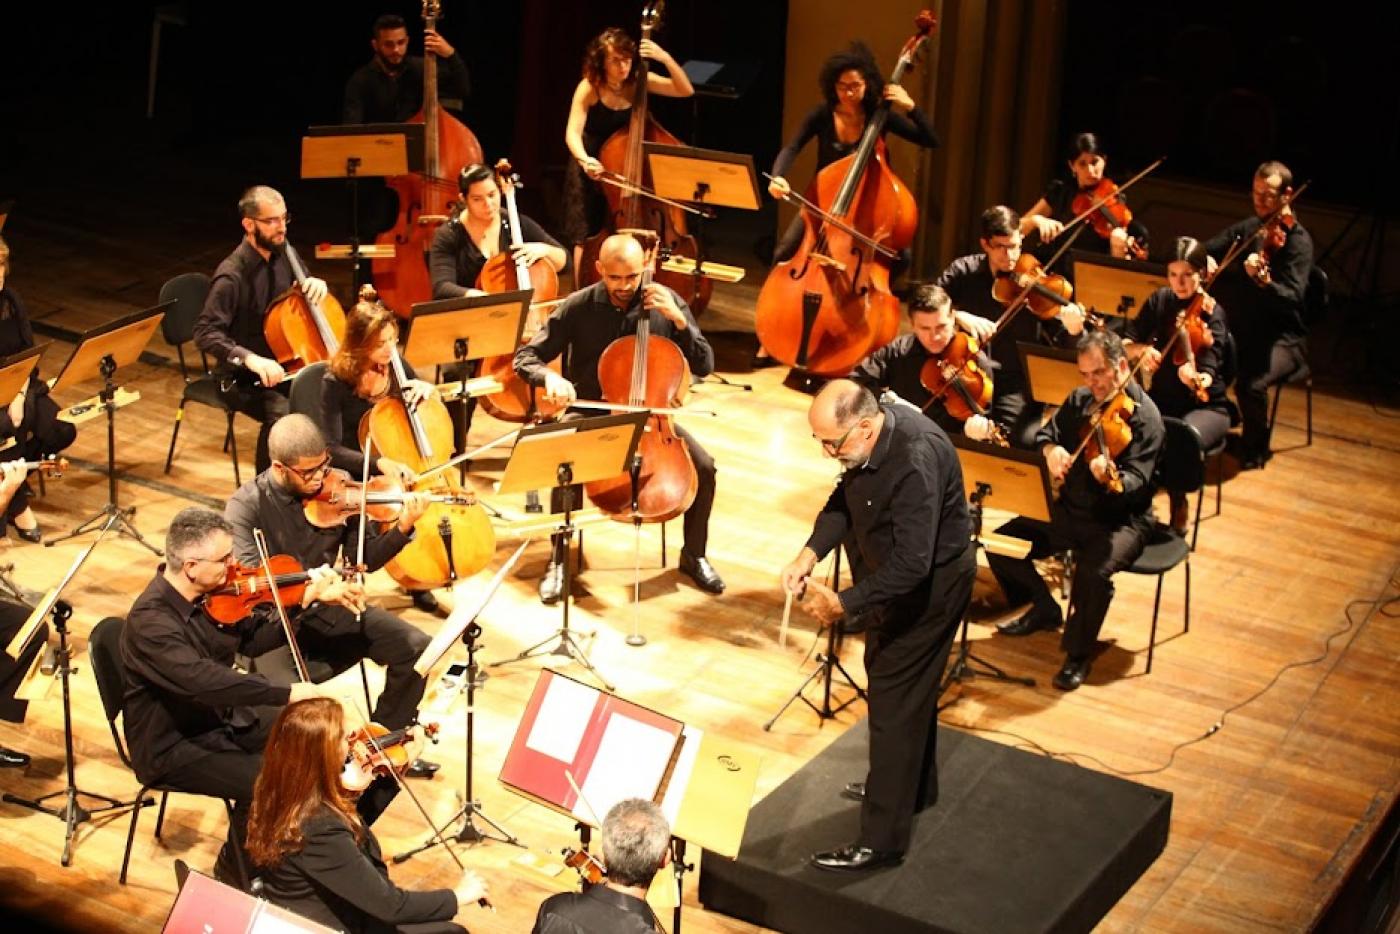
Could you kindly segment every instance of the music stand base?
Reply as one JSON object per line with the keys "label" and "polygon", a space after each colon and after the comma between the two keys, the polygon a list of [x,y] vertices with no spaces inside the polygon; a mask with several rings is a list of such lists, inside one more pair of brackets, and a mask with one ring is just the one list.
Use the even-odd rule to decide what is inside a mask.
{"label": "music stand base", "polygon": [[[3,794],[3,801],[53,816],[63,821],[66,826],[65,839],[61,862],[62,867],[68,867],[72,860],[72,844],[78,825],[91,820],[94,815],[128,808],[154,806],[155,798],[145,798],[138,801],[122,801],[102,794],[86,792],[75,788],[57,791],[31,800],[8,793]],[[106,803],[98,807],[84,808],[78,804],[78,797],[97,799]],[[60,796],[67,799],[62,807],[45,804],[46,800]]]}
{"label": "music stand base", "polygon": [[[479,803],[474,801],[465,804],[444,824],[441,832],[414,849],[393,856],[391,862],[399,864],[442,843],[440,836],[447,834],[447,828],[460,821],[464,823],[451,837],[457,843],[474,844],[490,840],[523,848],[528,848],[522,842],[484,812]],[[478,817],[493,829],[497,835],[493,835],[477,827],[473,820]]]}
{"label": "music stand base", "polygon": [[[977,656],[970,650],[968,633],[969,625],[968,620],[964,617],[957,655],[939,686],[938,697],[942,697],[954,682],[962,683],[980,676],[985,679],[1034,687],[1037,682],[1032,678],[1009,674],[997,666]],[[940,710],[949,705],[940,706]]]}
{"label": "music stand base", "polygon": [[[521,651],[516,657],[489,663],[488,667],[497,667],[548,654],[552,654],[577,662],[601,683],[607,691],[611,692],[615,689],[596,669],[579,643],[580,634],[570,628],[560,628],[550,637]],[[593,638],[593,633],[583,634],[583,638]]]}
{"label": "music stand base", "polygon": [[163,551],[150,543],[145,538],[133,524],[131,519],[137,507],[120,507],[110,501],[99,511],[64,535],[43,541],[44,547],[51,547],[59,542],[68,540],[105,527],[115,527],[119,533],[132,538],[158,556],[163,556]]}
{"label": "music stand base", "polygon": [[[819,653],[817,657],[818,665],[806,678],[768,722],[764,724],[763,729],[769,731],[786,710],[796,701],[800,699],[816,713],[820,721],[832,719],[847,707],[859,700],[868,700],[867,692],[857,684],[838,659],[828,653]],[[833,707],[831,701],[831,683],[836,672],[840,674],[848,687],[854,689],[855,694]],[[818,677],[826,681],[823,702],[820,707],[805,696],[805,691]]]}
{"label": "music stand base", "polygon": [[627,635],[625,642],[628,646],[638,647],[645,646],[647,643],[647,639],[638,633],[636,633]]}

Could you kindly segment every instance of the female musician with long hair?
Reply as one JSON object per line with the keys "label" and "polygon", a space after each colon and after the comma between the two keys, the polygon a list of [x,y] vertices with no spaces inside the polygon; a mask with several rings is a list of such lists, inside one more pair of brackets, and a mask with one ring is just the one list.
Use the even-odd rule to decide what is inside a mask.
{"label": "female musician with long hair", "polygon": [[636,92],[636,64],[642,57],[665,66],[666,77],[648,69],[647,92],[682,99],[695,93],[689,78],[669,53],[648,38],[637,44],[625,30],[610,26],[589,42],[583,57],[582,76],[574,92],[565,133],[565,143],[577,165],[566,174],[564,236],[573,249],[576,277],[583,243],[607,225],[607,202],[600,191],[584,177],[595,178],[604,170],[596,155],[615,132],[628,128]]}
{"label": "female musician with long hair", "polygon": [[343,710],[336,700],[315,697],[286,706],[271,728],[249,815],[246,845],[256,875],[262,879],[265,898],[305,917],[338,930],[379,934],[465,934],[465,928],[451,921],[461,907],[486,897],[486,884],[476,873],[468,871],[456,888],[408,892],[390,880],[378,841],[357,812],[353,797],[342,788],[341,775],[349,750]]}
{"label": "female musician with long hair", "polygon": [[[1071,139],[1064,154],[1069,178],[1055,178],[1048,183],[1042,197],[1022,216],[1021,231],[1025,236],[1036,231],[1042,244],[1049,244],[1059,236],[1066,223],[1077,215],[1072,206],[1077,195],[1092,191],[1104,180],[1108,155],[1096,134],[1082,131]],[[1092,234],[1083,235],[1075,242],[1075,248],[1108,253],[1117,258],[1127,257],[1130,241],[1144,251],[1148,248],[1149,230],[1135,217],[1124,227],[1116,227],[1108,241]],[[1117,195],[1126,203],[1126,195]],[[1092,217],[1083,223],[1091,223]]]}

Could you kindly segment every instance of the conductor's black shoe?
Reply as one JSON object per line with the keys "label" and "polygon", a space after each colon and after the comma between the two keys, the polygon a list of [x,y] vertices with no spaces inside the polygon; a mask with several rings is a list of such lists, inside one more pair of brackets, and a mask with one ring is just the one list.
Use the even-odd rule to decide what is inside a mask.
{"label": "conductor's black shoe", "polygon": [[410,594],[413,604],[417,609],[430,614],[436,614],[440,609],[440,605],[434,594],[431,591],[425,590],[413,591]]}
{"label": "conductor's black shoe", "polygon": [[863,802],[866,797],[866,782],[852,782],[846,784],[841,792],[841,796],[851,800],[859,801]]}
{"label": "conductor's black shoe", "polygon": [[417,778],[431,778],[440,770],[440,764],[419,758],[414,760],[407,769],[406,773],[408,777]]}
{"label": "conductor's black shoe", "polygon": [[1060,671],[1054,676],[1052,683],[1055,687],[1063,691],[1073,691],[1083,684],[1091,669],[1091,659],[1087,656],[1083,657],[1067,657]]}
{"label": "conductor's black shoe", "polygon": [[551,561],[538,585],[538,592],[541,602],[547,605],[552,605],[558,602],[562,596],[564,569],[562,562]]}
{"label": "conductor's black shoe", "polygon": [[1010,636],[1025,636],[1041,630],[1053,631],[1060,628],[1063,623],[1063,618],[1057,606],[1052,614],[1052,612],[1033,607],[1016,620],[1001,624],[997,628],[999,633]]}
{"label": "conductor's black shoe", "polygon": [[871,870],[898,865],[903,862],[904,854],[898,851],[877,851],[856,844],[852,844],[837,850],[817,853],[811,857],[812,864],[817,868],[830,871],[845,872],[855,872]]}
{"label": "conductor's black shoe", "polygon": [[23,768],[29,765],[31,758],[28,754],[0,746],[0,767],[7,768]]}
{"label": "conductor's black shoe", "polygon": [[693,557],[683,549],[681,553],[678,565],[678,570],[692,579],[699,588],[711,594],[721,594],[725,589],[724,582],[707,559],[703,556]]}

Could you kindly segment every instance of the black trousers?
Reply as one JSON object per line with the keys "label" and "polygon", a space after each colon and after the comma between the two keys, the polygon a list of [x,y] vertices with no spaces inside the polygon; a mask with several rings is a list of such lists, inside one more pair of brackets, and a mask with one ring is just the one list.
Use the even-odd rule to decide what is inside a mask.
{"label": "black trousers", "polygon": [[[306,611],[297,619],[297,639],[315,682],[328,680],[366,658],[386,668],[385,686],[371,714],[374,721],[392,730],[402,728],[414,720],[427,683],[412,667],[431,640],[428,635],[379,607],[368,607],[358,622],[353,612],[342,607],[322,605]],[[253,668],[276,683],[289,684],[299,680],[290,651],[285,646],[254,659]]]}
{"label": "black trousers", "polygon": [[1055,504],[1050,525],[1020,516],[1003,525],[996,531],[1030,540],[1033,548],[1027,558],[1018,560],[988,553],[988,562],[1010,605],[1031,602],[1040,612],[1057,618],[1061,611],[1031,561],[1035,559],[1072,547],[1074,554],[1070,609],[1061,644],[1069,657],[1088,657],[1093,651],[1115,591],[1112,576],[1130,565],[1142,554],[1150,527],[1149,517],[1138,517],[1116,524],[1105,524],[1086,514]]}
{"label": "black trousers", "polygon": [[865,664],[868,678],[870,750],[865,799],[862,808],[859,844],[878,850],[903,852],[908,849],[914,815],[937,801],[936,751],[938,690],[956,633],[970,601],[976,573],[975,551],[970,545],[961,556],[934,570],[924,614],[916,620],[899,619],[890,614],[866,633]]}
{"label": "black trousers", "polygon": [[[48,626],[43,624],[30,642],[29,646],[17,660],[12,660],[0,650],[0,719],[10,722],[23,723],[26,714],[28,702],[16,700],[15,694],[34,659],[47,640]],[[8,645],[32,612],[26,607],[8,600],[0,599],[0,646]]]}
{"label": "black trousers", "polygon": [[[32,388],[26,397],[23,419],[14,432],[16,444],[0,454],[0,461],[25,460],[32,461],[55,455],[71,446],[76,437],[76,426],[58,418],[60,409],[46,391],[35,392]],[[5,519],[12,519],[30,507],[32,493],[27,481],[17,488],[5,511]]]}
{"label": "black trousers", "polygon": [[256,445],[255,466],[259,474],[272,465],[268,449],[268,438],[272,425],[289,411],[288,396],[291,380],[285,380],[277,386],[270,388],[241,380],[226,379],[223,384],[225,400],[237,411],[261,423]]}
{"label": "black trousers", "polygon": [[1240,339],[1239,371],[1236,388],[1243,424],[1242,452],[1245,458],[1267,455],[1270,447],[1269,406],[1268,390],[1272,387],[1284,382],[1306,365],[1306,340],[1298,337],[1285,337],[1270,340]]}

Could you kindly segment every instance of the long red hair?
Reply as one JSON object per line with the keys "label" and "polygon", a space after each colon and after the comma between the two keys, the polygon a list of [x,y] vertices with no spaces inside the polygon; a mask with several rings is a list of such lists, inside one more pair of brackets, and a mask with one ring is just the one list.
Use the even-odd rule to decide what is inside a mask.
{"label": "long red hair", "polygon": [[311,698],[286,706],[273,724],[264,752],[262,768],[256,780],[247,828],[246,848],[255,866],[270,867],[303,847],[302,824],[325,807],[337,812],[354,832],[358,842],[363,839],[363,827],[351,800],[343,790],[339,778],[343,766],[344,716],[340,703],[328,698]]}
{"label": "long red hair", "polygon": [[393,327],[396,341],[398,336],[397,320],[393,312],[378,301],[378,297],[372,286],[366,285],[361,288],[358,301],[347,317],[345,335],[338,350],[329,363],[329,368],[336,378],[356,389],[360,380],[370,365],[370,356],[379,344],[381,333],[386,327]]}

